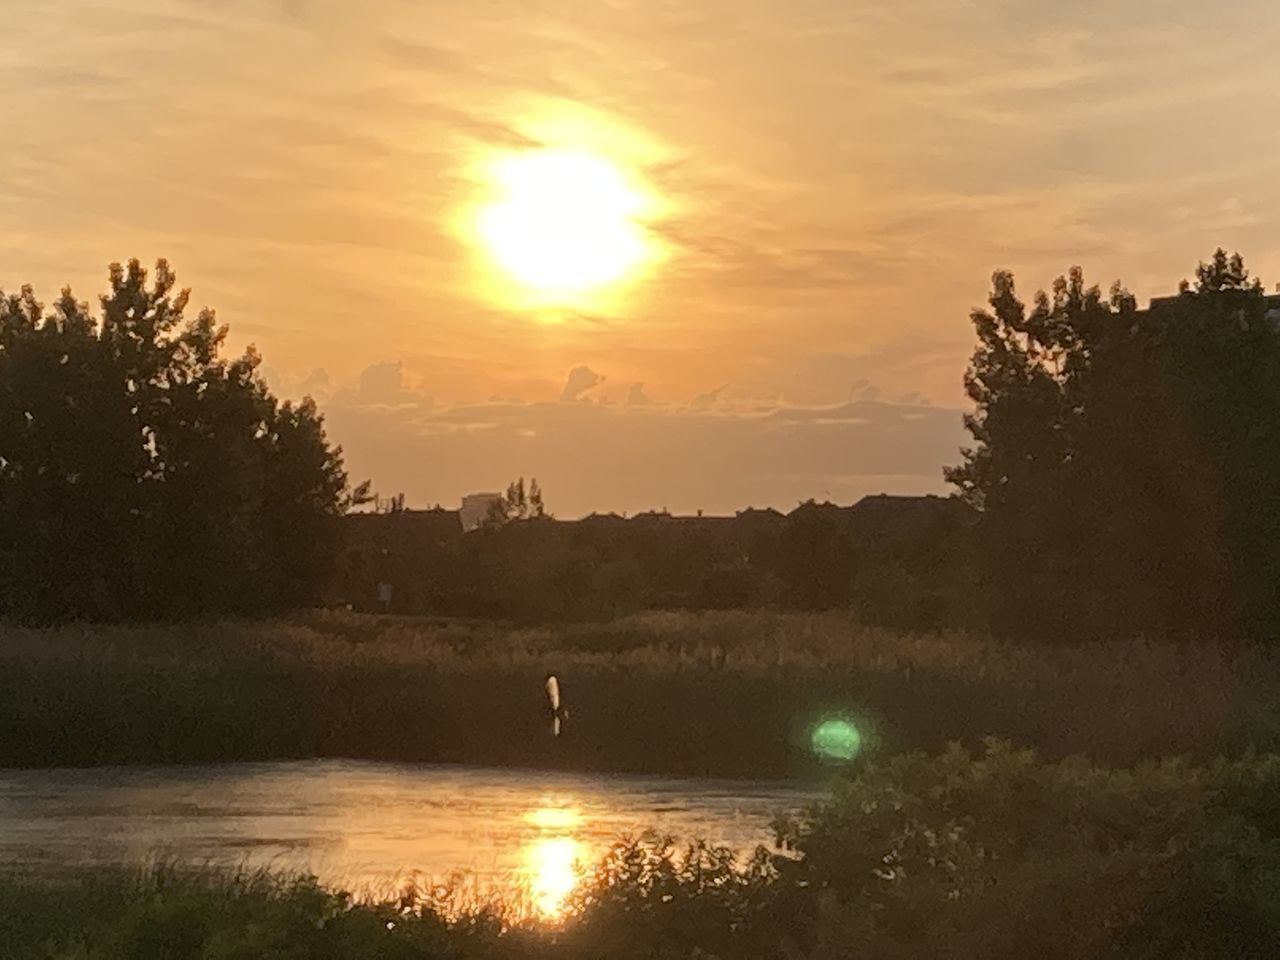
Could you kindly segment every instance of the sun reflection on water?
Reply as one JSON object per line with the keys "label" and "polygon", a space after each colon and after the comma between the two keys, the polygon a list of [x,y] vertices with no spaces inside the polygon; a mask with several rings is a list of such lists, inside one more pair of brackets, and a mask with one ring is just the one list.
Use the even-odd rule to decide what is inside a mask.
{"label": "sun reflection on water", "polygon": [[532,901],[540,916],[546,919],[557,919],[562,916],[569,896],[582,878],[582,844],[571,836],[539,838],[526,848],[526,863],[530,874],[529,885]]}
{"label": "sun reflection on water", "polygon": [[540,832],[525,845],[523,851],[524,882],[537,915],[544,920],[556,920],[563,916],[568,899],[583,878],[586,864],[586,845],[572,833],[582,822],[582,815],[576,808],[561,806],[542,806],[525,814],[524,820]]}
{"label": "sun reflection on water", "polygon": [[527,823],[544,830],[571,830],[582,822],[582,814],[578,809],[570,807],[540,807],[526,814],[524,818]]}

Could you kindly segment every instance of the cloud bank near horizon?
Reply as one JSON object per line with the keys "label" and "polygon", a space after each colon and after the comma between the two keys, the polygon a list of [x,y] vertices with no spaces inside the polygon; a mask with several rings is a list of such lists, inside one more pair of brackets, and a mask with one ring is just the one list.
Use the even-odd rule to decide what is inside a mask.
{"label": "cloud bank near horizon", "polygon": [[[538,477],[553,513],[567,517],[610,511],[633,513],[648,509],[727,514],[748,506],[788,509],[809,498],[848,503],[872,493],[943,493],[940,464],[954,461],[963,437],[958,410],[934,406],[910,397],[886,402],[871,385],[855,384],[857,396],[844,402],[810,405],[733,396],[711,391],[683,402],[655,402],[628,384],[621,399],[592,394],[606,379],[582,366],[569,372],[560,399],[525,400],[499,397],[474,402],[437,404],[426,390],[406,384],[397,364],[377,364],[351,384],[330,390],[326,377],[314,374],[307,379],[322,404],[331,436],[342,439],[348,464],[359,478],[369,476],[382,496],[403,492],[411,506],[456,505],[464,493],[500,489],[515,476]],[[283,392],[302,393],[299,383]]]}

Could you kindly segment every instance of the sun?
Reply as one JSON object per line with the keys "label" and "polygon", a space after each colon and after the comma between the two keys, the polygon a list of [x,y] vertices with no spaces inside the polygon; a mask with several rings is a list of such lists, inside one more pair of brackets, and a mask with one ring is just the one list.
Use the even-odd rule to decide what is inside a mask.
{"label": "sun", "polygon": [[524,305],[583,307],[639,277],[657,257],[657,246],[646,224],[655,207],[650,193],[639,178],[602,154],[580,149],[543,148],[500,154],[484,170],[485,197],[475,210],[473,234],[492,264]]}

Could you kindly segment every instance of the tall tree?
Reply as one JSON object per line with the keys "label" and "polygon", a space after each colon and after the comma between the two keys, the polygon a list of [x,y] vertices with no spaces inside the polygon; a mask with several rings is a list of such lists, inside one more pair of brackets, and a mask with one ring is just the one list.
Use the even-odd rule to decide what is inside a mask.
{"label": "tall tree", "polygon": [[1237,257],[1218,251],[1181,296],[1142,312],[1118,283],[1107,298],[1075,268],[1027,311],[1014,295],[1011,275],[996,274],[990,309],[972,315],[979,341],[965,381],[976,409],[965,421],[976,442],[946,475],[983,514],[980,527],[984,598],[993,626],[1004,632],[1036,631],[1074,637],[1126,632],[1173,634],[1257,633],[1276,618],[1276,603],[1267,597],[1262,571],[1275,561],[1280,424],[1280,339],[1266,321],[1266,298]]}
{"label": "tall tree", "polygon": [[9,615],[33,619],[147,617],[253,609],[307,601],[322,574],[319,530],[367,489],[349,490],[339,450],[328,447],[314,403],[278,404],[257,374],[258,356],[251,350],[231,360],[220,356],[227,333],[209,310],[187,320],[188,295],[163,259],[150,277],[137,261],[112,267],[97,319],[66,290],[48,314],[29,288],[0,300],[0,604]]}
{"label": "tall tree", "polygon": [[526,490],[525,479],[521,477],[509,484],[505,493],[501,495],[491,504],[484,522],[485,526],[492,528],[500,527],[512,521],[538,519],[549,517],[545,507],[541,489],[535,477]]}
{"label": "tall tree", "polygon": [[340,545],[340,527],[332,521],[356,504],[367,502],[371,497],[367,481],[350,490],[339,447],[331,447],[324,432],[323,419],[314,401],[308,397],[296,405],[287,401],[275,408],[267,434],[262,438],[268,446],[267,472],[262,551],[272,573],[267,581],[267,599],[273,606],[303,606],[318,603],[334,556]]}

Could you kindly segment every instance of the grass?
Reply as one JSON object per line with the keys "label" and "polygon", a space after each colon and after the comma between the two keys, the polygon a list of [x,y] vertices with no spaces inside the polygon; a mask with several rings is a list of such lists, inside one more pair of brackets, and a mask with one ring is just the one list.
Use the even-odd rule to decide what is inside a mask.
{"label": "grass", "polygon": [[1222,958],[1259,960],[1280,956],[1280,757],[1194,765],[1177,760],[1112,770],[1078,759],[1051,762],[991,740],[977,752],[955,747],[936,755],[910,754],[863,764],[838,786],[832,798],[777,829],[800,857],[783,859],[762,850],[746,860],[701,844],[680,852],[656,837],[615,847],[576,896],[565,919],[550,928],[519,921],[497,904],[454,910],[445,893],[407,888],[397,896],[361,901],[298,876],[189,870],[172,865],[40,879],[0,876],[0,955],[9,960],[400,960],[439,958],[583,960],[661,958],[834,960],[855,956],[891,960],[926,957],[959,960]]}
{"label": "grass", "polygon": [[[1255,754],[1280,751],[1280,652],[1266,648],[1177,647],[1140,641],[1072,647],[1006,644],[958,633],[905,636],[859,626],[846,617],[732,613],[644,615],[605,624],[538,629],[325,613],[278,621],[0,631],[0,763],[15,765],[216,761],[317,756],[573,766],[578,768],[758,775],[801,773],[812,763],[807,737],[817,719],[835,713],[854,718],[868,734],[869,748],[838,782],[832,799],[776,827],[791,855],[744,858],[702,846],[679,852],[656,837],[617,847],[578,893],[564,923],[543,929],[521,920],[518,905],[460,899],[458,890],[410,888],[364,900],[298,876],[189,869],[173,865],[33,877],[0,873],[0,956],[8,960],[323,960],[677,958],[832,960],[844,957],[1065,960],[1280,957],[1280,759]],[[541,686],[548,670],[561,677],[571,713],[564,738],[549,737]]]}
{"label": "grass", "polygon": [[448,920],[428,901],[359,902],[344,892],[322,888],[310,877],[265,871],[194,869],[174,864],[161,864],[135,869],[101,869],[59,879],[11,877],[0,880],[0,953],[7,958],[62,960],[243,960],[262,958],[392,958],[457,956],[452,945],[465,943],[468,934],[495,939],[504,926],[501,915],[478,912]]}
{"label": "grass", "polygon": [[[537,628],[316,612],[280,621],[238,621],[147,626],[66,626],[50,629],[0,628],[0,766],[197,762],[323,757],[572,767],[577,769],[754,776],[797,775],[812,765],[808,735],[819,718],[836,713],[856,719],[877,756],[1001,736],[1055,758],[1080,753],[1116,765],[1181,753],[1201,758],[1280,750],[1280,651],[1122,642],[1070,647],[1007,644],[961,633],[905,635],[858,625],[844,615],[647,613],[606,624]],[[564,737],[549,737],[542,688],[547,671],[560,676],[570,714]]]}

